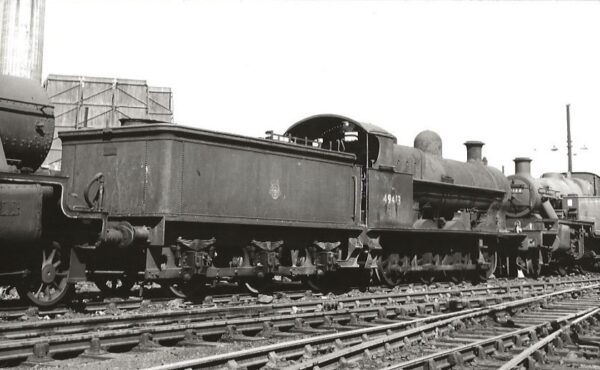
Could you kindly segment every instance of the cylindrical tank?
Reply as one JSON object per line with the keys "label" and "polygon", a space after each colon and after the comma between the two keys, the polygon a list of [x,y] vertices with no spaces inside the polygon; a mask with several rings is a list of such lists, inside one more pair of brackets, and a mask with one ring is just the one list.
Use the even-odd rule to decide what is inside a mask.
{"label": "cylindrical tank", "polygon": [[52,143],[55,125],[53,108],[50,104],[45,92],[38,82],[28,79],[0,75],[0,134],[5,156],[8,162],[22,169],[36,170],[43,162],[47,155]]}
{"label": "cylindrical tank", "polygon": [[45,0],[1,0],[0,5],[0,74],[33,79],[41,82],[43,53],[44,31]]}

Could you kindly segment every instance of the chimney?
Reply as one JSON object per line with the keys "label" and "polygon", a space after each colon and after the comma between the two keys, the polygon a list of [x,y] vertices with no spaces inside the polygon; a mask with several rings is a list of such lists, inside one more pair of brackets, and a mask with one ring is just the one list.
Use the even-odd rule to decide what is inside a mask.
{"label": "chimney", "polygon": [[467,162],[481,162],[482,160],[482,148],[484,144],[483,142],[479,141],[468,141],[463,144],[466,146],[467,150]]}
{"label": "chimney", "polygon": [[32,79],[41,82],[44,34],[45,0],[0,0],[0,74]]}
{"label": "chimney", "polygon": [[515,174],[531,175],[531,159],[526,157],[518,157],[514,159],[515,165]]}

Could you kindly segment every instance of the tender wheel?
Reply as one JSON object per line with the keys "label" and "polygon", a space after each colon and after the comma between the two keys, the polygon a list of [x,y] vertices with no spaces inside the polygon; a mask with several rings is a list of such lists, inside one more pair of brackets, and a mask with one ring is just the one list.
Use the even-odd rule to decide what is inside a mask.
{"label": "tender wheel", "polygon": [[47,307],[55,305],[72,293],[74,285],[67,282],[69,264],[68,257],[68,253],[62,251],[60,247],[55,243],[53,246],[42,249],[41,260],[37,271],[33,271],[32,275],[26,278],[22,285],[18,286],[18,292],[22,299],[25,299],[38,306]]}
{"label": "tender wheel", "polygon": [[398,272],[398,268],[400,264],[400,256],[396,253],[392,253],[384,259],[380,260],[378,265],[377,274],[381,282],[391,287],[397,286],[402,282],[404,277],[402,273]]}

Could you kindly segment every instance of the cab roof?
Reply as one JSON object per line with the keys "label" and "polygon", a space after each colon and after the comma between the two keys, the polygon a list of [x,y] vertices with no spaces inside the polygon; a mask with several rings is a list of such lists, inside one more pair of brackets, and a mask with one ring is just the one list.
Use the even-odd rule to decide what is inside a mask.
{"label": "cab roof", "polygon": [[315,139],[321,137],[326,132],[347,122],[361,129],[367,133],[392,139],[395,143],[397,142],[396,137],[387,131],[375,125],[367,123],[362,123],[341,115],[331,114],[319,114],[304,119],[291,126],[284,134],[296,137],[306,137],[310,139]]}

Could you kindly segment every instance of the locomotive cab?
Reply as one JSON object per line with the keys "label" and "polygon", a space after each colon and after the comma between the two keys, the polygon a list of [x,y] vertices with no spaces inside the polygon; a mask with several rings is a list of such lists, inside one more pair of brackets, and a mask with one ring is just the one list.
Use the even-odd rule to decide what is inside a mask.
{"label": "locomotive cab", "polygon": [[286,131],[285,135],[307,141],[318,142],[323,149],[338,150],[353,154],[356,158],[355,164],[361,168],[360,200],[361,218],[361,223],[370,227],[384,228],[403,227],[408,227],[413,223],[412,206],[412,175],[399,172],[393,164],[393,149],[396,143],[395,136],[375,125],[359,122],[343,116],[327,114],[312,116],[296,123]]}
{"label": "locomotive cab", "polygon": [[317,143],[320,148],[350,153],[356,155],[356,164],[367,168],[380,165],[380,158],[390,158],[392,145],[396,143],[396,138],[388,132],[374,125],[359,122],[343,116],[330,114],[322,114],[309,117],[298,122],[289,128],[284,135],[293,137],[297,139]]}

